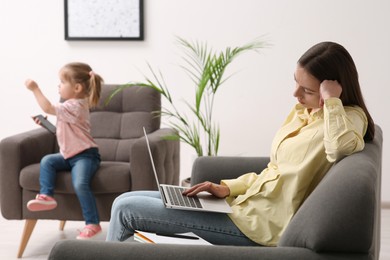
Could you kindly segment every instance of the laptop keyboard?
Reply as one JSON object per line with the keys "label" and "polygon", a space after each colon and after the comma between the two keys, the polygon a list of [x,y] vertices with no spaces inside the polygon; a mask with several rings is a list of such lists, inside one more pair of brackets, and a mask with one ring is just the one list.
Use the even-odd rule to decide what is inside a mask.
{"label": "laptop keyboard", "polygon": [[183,206],[195,208],[202,208],[202,206],[198,198],[199,197],[191,197],[185,196],[181,193],[185,190],[183,189],[185,188],[177,187],[166,186],[168,195],[172,204],[178,206]]}

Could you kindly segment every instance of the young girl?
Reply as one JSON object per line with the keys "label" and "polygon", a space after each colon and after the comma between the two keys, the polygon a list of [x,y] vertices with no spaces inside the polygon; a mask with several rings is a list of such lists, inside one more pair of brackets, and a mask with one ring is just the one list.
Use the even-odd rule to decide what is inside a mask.
{"label": "young girl", "polygon": [[[184,194],[192,196],[204,190],[218,197],[227,199],[233,211],[231,214],[211,213],[166,209],[162,203],[159,192],[151,191],[138,191],[126,193],[118,197],[113,203],[107,241],[123,241],[133,235],[136,230],[165,233],[174,233],[193,232],[214,244],[225,245],[259,245],[276,246],[283,232],[299,207],[334,163],[344,157],[363,149],[366,141],[372,140],[374,136],[374,123],[364,103],[358,79],[358,74],[352,58],[345,48],[334,42],[322,42],[309,49],[298,61],[294,76],[295,88],[293,95],[297,100],[297,104],[291,110],[282,126],[276,134],[272,144],[269,165],[260,174],[248,173],[236,179],[224,180],[219,184],[208,182],[198,184],[188,189]],[[276,106],[270,109],[280,109]]]}
{"label": "young girl", "polygon": [[60,153],[47,155],[41,160],[40,167],[40,192],[35,199],[28,202],[26,207],[31,211],[51,210],[57,207],[57,202],[53,197],[56,178],[56,172],[71,170],[73,186],[80,202],[82,211],[86,224],[85,228],[81,231],[77,239],[89,239],[101,232],[100,222],[96,205],[95,198],[90,188],[90,184],[93,177],[100,165],[100,157],[97,145],[90,134],[89,108],[98,104],[100,96],[101,86],[103,80],[98,74],[94,73],[89,65],[82,63],[69,63],[62,68],[59,73],[60,82],[59,89],[59,94],[64,103],[53,104],[44,96],[36,82],[30,79],[26,80],[25,84],[28,89],[32,91],[39,105],[45,113],[57,116],[56,131],[57,139],[60,150]]}

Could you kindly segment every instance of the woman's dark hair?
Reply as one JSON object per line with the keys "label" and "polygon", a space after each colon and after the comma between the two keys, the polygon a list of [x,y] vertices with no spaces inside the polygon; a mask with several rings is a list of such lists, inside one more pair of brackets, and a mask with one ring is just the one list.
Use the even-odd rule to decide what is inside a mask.
{"label": "woman's dark hair", "polygon": [[366,107],[362,94],[358,78],[358,73],[354,62],[348,51],[342,45],[332,42],[322,42],[315,45],[305,52],[298,61],[298,64],[321,82],[325,80],[337,80],[342,87],[342,92],[340,98],[344,106],[357,106],[361,107],[367,116],[368,124],[367,132],[364,137],[365,141],[368,141],[373,139],[375,132],[375,126],[372,118]]}

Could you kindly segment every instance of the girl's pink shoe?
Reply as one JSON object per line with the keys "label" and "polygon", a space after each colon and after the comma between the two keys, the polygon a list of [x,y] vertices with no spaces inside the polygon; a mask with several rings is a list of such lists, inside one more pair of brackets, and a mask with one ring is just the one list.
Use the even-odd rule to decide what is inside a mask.
{"label": "girl's pink shoe", "polygon": [[100,225],[90,224],[88,226],[87,224],[84,228],[76,238],[79,239],[83,240],[95,238],[94,237],[99,234],[102,230]]}
{"label": "girl's pink shoe", "polygon": [[57,203],[55,199],[49,196],[42,194],[38,194],[34,200],[30,200],[27,204],[27,208],[31,211],[42,211],[51,210],[57,207]]}

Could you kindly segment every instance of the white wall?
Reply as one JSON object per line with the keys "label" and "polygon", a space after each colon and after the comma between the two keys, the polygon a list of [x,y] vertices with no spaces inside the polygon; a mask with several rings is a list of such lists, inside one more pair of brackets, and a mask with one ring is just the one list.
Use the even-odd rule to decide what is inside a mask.
{"label": "white wall", "polygon": [[[336,41],[344,45],[352,54],[359,70],[361,83],[368,107],[376,123],[380,124],[385,134],[382,188],[383,200],[390,201],[389,154],[389,142],[385,135],[390,131],[390,118],[385,112],[389,111],[390,61],[390,41],[389,18],[390,1],[384,0],[322,0],[241,0],[192,0],[145,0],[145,40],[138,42],[69,42],[64,40],[64,29],[63,0],[3,0],[0,12],[0,46],[1,86],[0,105],[2,110],[1,119],[0,139],[35,127],[29,116],[41,113],[32,96],[23,85],[25,78],[31,77],[39,82],[43,90],[52,101],[57,100],[58,70],[65,63],[76,60],[87,62],[110,83],[121,83],[143,79],[143,73],[148,73],[147,62],[164,73],[167,82],[177,99],[192,97],[192,84],[180,68],[180,51],[175,42],[175,35],[190,40],[206,41],[216,49],[243,44],[263,34],[273,46],[258,54],[250,54],[239,57],[230,69],[230,73],[237,72],[223,87],[217,97],[215,112],[222,130],[220,155],[268,155],[272,137],[295,101],[292,94],[294,84],[293,75],[296,61],[305,50],[315,43],[326,40]],[[191,168],[192,150],[182,144],[182,178],[188,176]]]}

